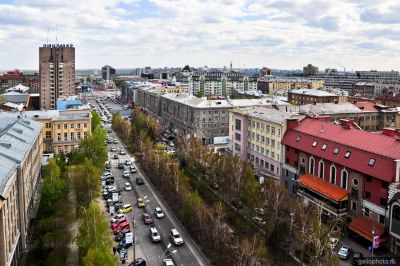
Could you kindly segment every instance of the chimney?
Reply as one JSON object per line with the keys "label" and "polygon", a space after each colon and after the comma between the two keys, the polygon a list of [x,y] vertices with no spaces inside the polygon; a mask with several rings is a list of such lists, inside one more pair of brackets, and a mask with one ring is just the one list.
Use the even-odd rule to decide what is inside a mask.
{"label": "chimney", "polygon": [[291,118],[287,119],[287,129],[291,129],[295,128],[298,124],[298,119],[294,118]]}

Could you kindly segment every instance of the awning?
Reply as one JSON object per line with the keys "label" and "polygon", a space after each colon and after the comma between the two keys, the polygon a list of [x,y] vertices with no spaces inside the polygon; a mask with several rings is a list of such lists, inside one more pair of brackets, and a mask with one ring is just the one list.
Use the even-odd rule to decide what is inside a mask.
{"label": "awning", "polygon": [[345,200],[347,200],[348,196],[348,192],[344,189],[336,186],[335,185],[325,181],[322,179],[314,176],[310,174],[305,174],[299,178],[298,183],[320,194],[325,197],[335,201],[337,202]]}
{"label": "awning", "polygon": [[[375,223],[371,220],[363,216],[358,216],[360,217],[353,218],[351,223],[349,225],[349,229],[363,237],[369,241],[373,242],[372,241],[373,236],[381,236],[385,231],[384,226],[380,224],[375,222]],[[372,234],[373,228],[374,230],[374,234]]]}

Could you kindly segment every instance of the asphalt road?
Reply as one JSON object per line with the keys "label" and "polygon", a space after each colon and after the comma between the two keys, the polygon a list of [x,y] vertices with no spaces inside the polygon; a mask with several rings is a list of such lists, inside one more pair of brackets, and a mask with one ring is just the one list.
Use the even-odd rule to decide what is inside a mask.
{"label": "asphalt road", "polygon": [[[118,161],[132,158],[129,153],[126,155],[120,155],[117,160],[111,159],[112,163],[112,167],[111,171],[115,179],[114,185],[122,191],[122,200],[123,204],[130,203],[133,207],[133,212],[126,214],[128,222],[130,222],[132,231],[134,219],[136,227],[134,229],[136,258],[141,257],[145,259],[148,265],[162,265],[163,258],[172,258],[176,265],[187,266],[208,265],[207,260],[186,231],[173,214],[166,204],[151,185],[137,166],[133,164],[139,172],[131,173],[129,178],[122,177],[123,169],[117,169]],[[149,236],[149,231],[150,225],[145,225],[142,220],[143,211],[149,213],[153,220],[161,236],[161,243],[153,243]],[[185,242],[182,246],[174,246],[169,237],[169,233],[172,228],[176,228]],[[108,144],[107,147],[109,151],[109,158],[113,157],[116,152],[110,152],[111,147],[115,147],[118,152],[122,148],[128,152],[119,139],[117,144]],[[156,219],[154,212],[155,207],[161,207],[165,213],[165,217],[161,219]],[[145,198],[145,208],[137,208],[137,197]],[[140,175],[145,181],[145,185],[136,185],[135,178]],[[133,259],[133,246],[128,249],[128,265]],[[124,191],[124,182],[129,182],[132,187],[133,191]],[[115,132],[108,133],[111,139],[118,139],[114,133]],[[113,104],[114,111],[117,111],[117,105]],[[96,106],[98,106],[94,100],[89,101]],[[166,248],[169,243],[172,244],[168,250]],[[176,250],[175,254],[170,253]],[[110,125],[106,125],[107,130]]]}

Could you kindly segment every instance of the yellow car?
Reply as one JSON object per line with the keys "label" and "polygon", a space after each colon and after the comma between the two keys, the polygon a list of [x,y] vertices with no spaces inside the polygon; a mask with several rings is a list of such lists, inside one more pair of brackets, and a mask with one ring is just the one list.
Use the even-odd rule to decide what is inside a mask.
{"label": "yellow car", "polygon": [[118,212],[121,213],[127,213],[132,211],[133,210],[131,204],[126,204],[121,208],[120,208]]}
{"label": "yellow car", "polygon": [[143,199],[144,198],[138,198],[137,202],[138,206],[138,207],[143,208],[145,207],[145,203]]}

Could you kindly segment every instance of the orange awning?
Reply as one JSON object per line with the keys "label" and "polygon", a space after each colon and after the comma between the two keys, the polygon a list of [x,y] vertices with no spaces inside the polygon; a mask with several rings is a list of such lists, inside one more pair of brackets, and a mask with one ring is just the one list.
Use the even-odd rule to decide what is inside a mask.
{"label": "orange awning", "polygon": [[321,179],[310,174],[305,174],[299,178],[298,183],[322,195],[327,198],[331,199],[337,202],[347,199],[348,193],[345,189],[343,189]]}
{"label": "orange awning", "polygon": [[373,235],[372,234],[373,228],[374,230],[374,236],[381,236],[385,231],[384,226],[380,224],[375,222],[375,223],[371,220],[363,216],[358,216],[360,217],[353,218],[351,223],[349,225],[349,229],[363,237],[368,240],[372,242]]}

